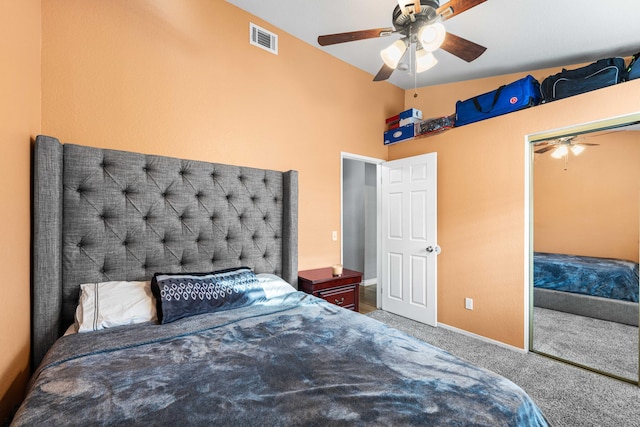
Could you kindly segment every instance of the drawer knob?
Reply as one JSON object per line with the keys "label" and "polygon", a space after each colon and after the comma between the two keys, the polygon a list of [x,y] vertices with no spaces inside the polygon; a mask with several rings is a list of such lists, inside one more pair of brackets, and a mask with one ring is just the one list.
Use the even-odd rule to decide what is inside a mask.
{"label": "drawer knob", "polygon": [[342,299],[335,299],[334,302],[336,305],[342,305],[344,302],[344,297],[340,298]]}

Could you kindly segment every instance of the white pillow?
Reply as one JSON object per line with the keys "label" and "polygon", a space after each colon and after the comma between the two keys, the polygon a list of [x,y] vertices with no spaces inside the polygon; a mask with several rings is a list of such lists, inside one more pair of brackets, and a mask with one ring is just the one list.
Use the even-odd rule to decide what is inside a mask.
{"label": "white pillow", "polygon": [[149,281],[138,281],[132,282],[118,281],[80,284],[81,292],[78,306],[76,310],[75,323],[77,332],[87,332],[111,327],[152,321],[156,321],[157,317],[155,300],[152,294]]}
{"label": "white pillow", "polygon": [[287,294],[292,292],[296,292],[296,289],[277,275],[266,273],[261,273],[256,275],[264,290],[266,298],[269,299],[278,296]]}

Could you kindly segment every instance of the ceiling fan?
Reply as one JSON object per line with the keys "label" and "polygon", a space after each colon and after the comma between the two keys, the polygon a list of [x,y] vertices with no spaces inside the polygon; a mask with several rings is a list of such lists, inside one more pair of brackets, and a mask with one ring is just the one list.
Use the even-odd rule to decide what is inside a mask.
{"label": "ceiling fan", "polygon": [[392,15],[393,27],[364,30],[318,36],[318,43],[322,46],[373,38],[385,37],[394,34],[402,34],[401,38],[380,52],[384,64],[373,80],[378,81],[387,80],[396,68],[408,49],[411,53],[411,48],[415,43],[415,72],[419,73],[427,70],[435,65],[437,61],[432,52],[440,48],[468,62],[477,59],[487,48],[458,36],[446,32],[443,22],[486,1],[487,0],[451,0],[441,7],[438,0],[398,0],[398,4],[394,9]]}
{"label": "ceiling fan", "polygon": [[560,159],[566,156],[570,151],[576,156],[580,154],[584,151],[586,146],[597,146],[600,144],[580,142],[582,138],[575,136],[570,136],[562,137],[546,141],[544,141],[534,144],[538,148],[533,151],[537,154],[542,154],[551,150],[555,150],[551,153],[552,158]]}

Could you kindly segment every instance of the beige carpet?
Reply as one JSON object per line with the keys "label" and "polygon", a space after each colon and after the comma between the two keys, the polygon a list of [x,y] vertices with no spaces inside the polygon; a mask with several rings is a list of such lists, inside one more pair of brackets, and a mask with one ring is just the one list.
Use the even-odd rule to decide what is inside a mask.
{"label": "beige carpet", "polygon": [[535,307],[534,311],[533,346],[534,350],[574,362],[595,369],[629,379],[638,381],[638,327],[581,316],[543,308]]}
{"label": "beige carpet", "polygon": [[504,376],[517,384],[527,392],[539,406],[552,426],[559,427],[629,427],[640,426],[640,390],[637,386],[556,361],[534,353],[518,352],[442,328],[435,328],[398,316],[379,310],[367,315],[447,351],[454,355]]}

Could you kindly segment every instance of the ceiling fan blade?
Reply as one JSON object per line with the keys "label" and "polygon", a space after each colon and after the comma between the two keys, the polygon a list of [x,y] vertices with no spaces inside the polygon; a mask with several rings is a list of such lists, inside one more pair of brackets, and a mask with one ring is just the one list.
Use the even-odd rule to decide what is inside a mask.
{"label": "ceiling fan blade", "polygon": [[576,145],[593,146],[599,146],[600,144],[591,143],[587,143],[579,142],[580,143],[576,143]]}
{"label": "ceiling fan blade", "polygon": [[437,9],[437,14],[442,15],[445,20],[462,13],[480,4],[485,2],[487,0],[451,0],[442,6]]}
{"label": "ceiling fan blade", "polygon": [[484,47],[468,40],[448,32],[441,47],[441,48],[446,51],[468,62],[472,62],[486,51],[486,47]]}
{"label": "ceiling fan blade", "polygon": [[373,81],[382,81],[386,80],[390,77],[394,70],[394,69],[390,67],[385,64],[384,63],[382,67],[374,78]]}
{"label": "ceiling fan blade", "polygon": [[386,28],[381,28],[349,32],[318,36],[318,45],[324,46],[347,42],[380,37],[388,36],[394,33],[394,29],[390,27]]}
{"label": "ceiling fan blade", "polygon": [[555,148],[553,145],[550,145],[543,148],[536,150],[535,149],[535,153],[541,154],[551,150]]}

